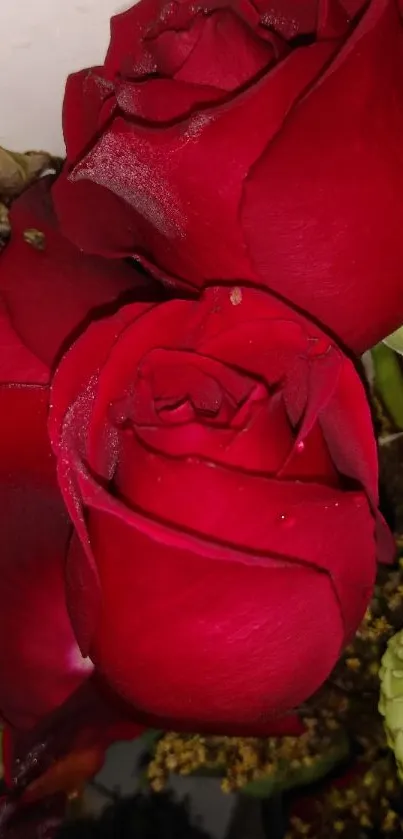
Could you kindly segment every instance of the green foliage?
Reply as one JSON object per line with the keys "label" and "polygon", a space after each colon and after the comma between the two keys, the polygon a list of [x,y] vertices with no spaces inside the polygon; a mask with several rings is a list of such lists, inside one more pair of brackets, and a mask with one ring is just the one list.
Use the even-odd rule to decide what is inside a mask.
{"label": "green foliage", "polygon": [[375,379],[375,390],[382,401],[388,413],[396,426],[396,430],[403,430],[403,376],[398,357],[395,352],[384,344],[380,343],[372,351],[372,356],[374,365]]}

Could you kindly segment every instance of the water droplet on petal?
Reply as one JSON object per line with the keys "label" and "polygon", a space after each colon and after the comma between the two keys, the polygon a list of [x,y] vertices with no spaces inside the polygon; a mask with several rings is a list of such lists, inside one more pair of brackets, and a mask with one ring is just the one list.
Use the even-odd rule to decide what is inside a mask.
{"label": "water droplet on petal", "polygon": [[296,449],[298,453],[302,453],[303,452],[305,448],[305,444],[302,440],[297,443]]}

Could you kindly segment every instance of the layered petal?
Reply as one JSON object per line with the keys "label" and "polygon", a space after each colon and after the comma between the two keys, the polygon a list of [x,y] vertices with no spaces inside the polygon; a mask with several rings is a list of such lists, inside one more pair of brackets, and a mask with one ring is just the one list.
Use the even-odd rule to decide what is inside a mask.
{"label": "layered petal", "polygon": [[[156,540],[154,525],[137,530],[133,523],[104,512],[92,513],[90,527],[92,542],[97,559],[103,594],[102,615],[91,651],[94,659],[125,697],[141,708],[169,717],[178,724],[191,721],[206,726],[212,722],[222,731],[234,730],[241,722],[262,723],[294,706],[317,688],[328,674],[342,644],[343,630],[330,581],[325,576],[306,569],[275,567],[270,573],[270,563],[221,562],[207,561],[201,552],[200,540],[181,539],[181,547],[162,535]],[[322,648],[318,648],[318,622],[326,641]],[[135,592],[140,605],[134,613],[130,591]],[[319,602],[323,608],[318,621],[313,618]],[[128,655],[135,664],[134,670],[127,667]],[[161,645],[161,624],[164,628],[164,641]],[[117,603],[121,618],[115,620]]]}
{"label": "layered petal", "polygon": [[[155,259],[167,272],[196,286],[213,279],[255,278],[239,223],[239,209],[244,181],[250,168],[279,130],[294,101],[320,72],[336,48],[331,41],[313,44],[307,51],[294,51],[271,72],[233,101],[195,113],[189,118],[155,131],[135,120],[128,122],[118,115],[70,173],[68,168],[57,181],[54,191],[55,204],[63,230],[84,250],[114,255],[117,241],[119,254],[153,254]],[[76,181],[85,206],[90,202],[96,215],[91,218],[79,212],[78,191],[72,188]],[[101,188],[101,193],[94,191],[94,184]],[[109,233],[106,227],[105,218],[108,217]],[[100,239],[101,228],[105,236]],[[95,202],[98,193],[98,210]]]}
{"label": "layered petal", "polygon": [[55,201],[64,232],[84,250],[113,257],[134,256],[167,284],[198,289],[215,279],[248,281],[269,287],[322,323],[349,348],[361,354],[403,321],[403,300],[400,287],[401,248],[399,214],[403,172],[401,157],[403,31],[400,5],[393,0],[315,0],[311,2],[238,0],[229,7],[223,0],[210,0],[202,9],[189,2],[171,3],[144,0],[113,20],[110,47],[104,66],[73,77],[67,85],[64,117],[68,161],[55,189]]}
{"label": "layered petal", "polygon": [[76,530],[67,561],[67,596],[70,614],[80,646],[119,693],[139,710],[169,719],[171,725],[235,731],[244,725],[261,728],[312,694],[328,675],[342,647],[361,620],[373,588],[376,564],[376,448],[365,393],[352,364],[325,334],[284,303],[255,287],[209,287],[199,300],[176,300],[153,306],[137,304],[123,308],[113,317],[93,324],[63,358],[53,384],[49,432],[58,463],[58,480]]}
{"label": "layered petal", "polygon": [[403,170],[400,139],[403,129],[403,80],[403,29],[396,3],[385,0],[373,0],[355,30],[323,77],[292,111],[275,143],[268,147],[247,177],[242,205],[242,228],[245,233],[251,258],[259,275],[274,289],[317,318],[359,353],[370,347],[403,321],[403,294],[401,280],[400,198],[403,187]]}

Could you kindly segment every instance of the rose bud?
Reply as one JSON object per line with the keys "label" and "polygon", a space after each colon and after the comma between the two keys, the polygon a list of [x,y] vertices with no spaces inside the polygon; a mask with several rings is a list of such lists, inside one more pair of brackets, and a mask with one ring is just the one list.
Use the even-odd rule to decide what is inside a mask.
{"label": "rose bud", "polygon": [[[135,303],[91,325],[63,357],[53,382],[49,430],[57,461],[59,484],[76,530],[67,561],[67,596],[69,609],[80,646],[119,693],[141,711],[171,719],[172,727],[229,731],[263,724],[301,703],[323,683],[363,617],[373,586],[376,566],[377,456],[369,406],[355,366],[327,336],[295,310],[263,290],[241,285],[237,287],[216,286],[206,289],[199,301],[175,300],[159,304]],[[385,553],[384,537],[378,543],[378,552]]]}

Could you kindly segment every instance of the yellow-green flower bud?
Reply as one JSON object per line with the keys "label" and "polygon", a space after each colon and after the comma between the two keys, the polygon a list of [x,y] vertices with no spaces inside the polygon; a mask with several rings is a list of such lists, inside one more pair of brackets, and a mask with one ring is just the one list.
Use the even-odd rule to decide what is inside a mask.
{"label": "yellow-green flower bud", "polygon": [[380,694],[379,711],[384,717],[384,724],[389,746],[394,752],[400,777],[403,781],[403,631],[400,631],[390,639],[387,649],[383,657],[380,672],[381,690]]}

